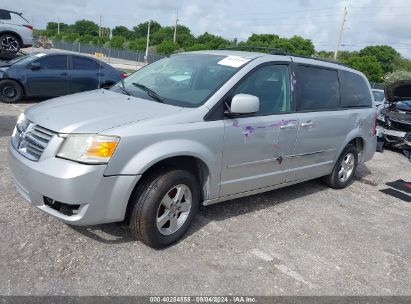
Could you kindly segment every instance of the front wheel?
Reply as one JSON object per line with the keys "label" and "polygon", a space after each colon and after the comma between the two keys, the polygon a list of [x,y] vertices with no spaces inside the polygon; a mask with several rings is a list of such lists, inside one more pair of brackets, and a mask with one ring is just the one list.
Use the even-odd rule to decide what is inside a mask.
{"label": "front wheel", "polygon": [[0,83],[0,100],[7,103],[12,103],[17,102],[21,100],[23,96],[23,90],[19,83],[15,81],[10,79],[5,79],[7,80],[1,80]]}
{"label": "front wheel", "polygon": [[354,177],[358,163],[358,153],[355,147],[349,144],[344,150],[337,161],[331,174],[325,177],[324,180],[331,188],[337,189],[341,189],[347,187],[350,183]]}
{"label": "front wheel", "polygon": [[192,220],[199,208],[200,196],[198,182],[195,176],[186,170],[174,169],[164,173],[154,173],[147,177],[137,188],[131,199],[130,218],[129,224],[131,232],[140,240],[150,247],[157,248],[165,247],[178,241],[187,231]]}

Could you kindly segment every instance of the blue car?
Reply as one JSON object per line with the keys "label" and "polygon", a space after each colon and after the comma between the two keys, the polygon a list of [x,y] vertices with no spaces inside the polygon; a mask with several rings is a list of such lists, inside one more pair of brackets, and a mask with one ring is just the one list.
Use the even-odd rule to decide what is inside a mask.
{"label": "blue car", "polygon": [[0,100],[9,103],[17,102],[24,98],[37,97],[54,97],[101,88],[108,88],[128,75],[119,71],[105,63],[90,57],[69,53],[57,52],[59,53],[34,53],[13,59],[6,62],[0,63]]}

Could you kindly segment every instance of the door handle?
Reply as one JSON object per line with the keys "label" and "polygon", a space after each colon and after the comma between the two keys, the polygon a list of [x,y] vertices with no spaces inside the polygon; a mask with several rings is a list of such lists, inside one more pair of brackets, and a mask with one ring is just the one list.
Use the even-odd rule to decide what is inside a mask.
{"label": "door handle", "polygon": [[100,76],[104,76],[104,73],[98,73],[95,75]]}
{"label": "door handle", "polygon": [[310,121],[305,122],[301,123],[301,126],[304,127],[310,127],[314,125],[314,122]]}
{"label": "door handle", "polygon": [[292,123],[280,126],[280,129],[291,129],[296,127],[296,125],[294,124],[290,124]]}
{"label": "door handle", "polygon": [[68,73],[66,72],[64,72],[59,75],[63,76],[68,76]]}

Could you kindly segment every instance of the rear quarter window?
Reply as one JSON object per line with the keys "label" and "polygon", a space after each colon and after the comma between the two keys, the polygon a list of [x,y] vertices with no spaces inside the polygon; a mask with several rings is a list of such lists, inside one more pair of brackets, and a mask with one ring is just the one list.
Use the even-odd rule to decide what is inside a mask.
{"label": "rear quarter window", "polygon": [[338,78],[338,71],[316,67],[299,65],[298,70],[297,81],[296,85],[297,89],[297,111],[333,110],[340,107],[340,88]]}
{"label": "rear quarter window", "polygon": [[91,59],[86,58],[82,57],[73,56],[72,58],[73,62],[73,69],[76,70],[99,70],[100,66],[97,62]]}
{"label": "rear quarter window", "polygon": [[350,72],[341,70],[340,72],[341,94],[341,105],[343,108],[360,107],[372,107],[372,99],[371,95],[370,90],[366,81],[363,77],[355,73]]}
{"label": "rear quarter window", "polygon": [[0,9],[0,20],[11,20],[11,13],[9,11]]}

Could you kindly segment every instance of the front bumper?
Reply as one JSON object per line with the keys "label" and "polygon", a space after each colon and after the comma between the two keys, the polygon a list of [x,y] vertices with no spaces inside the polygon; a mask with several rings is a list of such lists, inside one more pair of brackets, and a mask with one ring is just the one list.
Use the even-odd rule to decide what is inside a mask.
{"label": "front bumper", "polygon": [[[18,153],[10,144],[8,150],[8,161],[18,192],[35,207],[72,225],[90,225],[122,221],[124,218],[129,198],[140,176],[104,176],[106,165],[86,165],[53,157],[36,162],[27,159]],[[54,209],[45,203],[45,197],[69,206],[74,205],[78,207],[73,215],[67,215]]]}
{"label": "front bumper", "polygon": [[377,126],[377,136],[381,138],[384,138],[384,141],[394,147],[399,148],[411,148],[411,132],[407,132],[395,130],[388,129],[383,127],[384,126]]}

